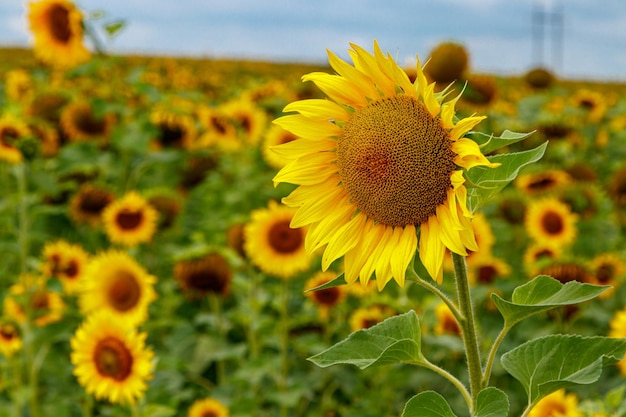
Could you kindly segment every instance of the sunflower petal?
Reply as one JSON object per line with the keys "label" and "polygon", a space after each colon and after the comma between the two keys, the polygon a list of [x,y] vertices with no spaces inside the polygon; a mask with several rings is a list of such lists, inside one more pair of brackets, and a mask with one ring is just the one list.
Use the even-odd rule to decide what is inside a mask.
{"label": "sunflower petal", "polygon": [[450,133],[450,137],[453,142],[459,139],[479,123],[487,117],[485,116],[474,116],[472,117],[468,117],[463,119],[456,123],[456,124],[452,129]]}
{"label": "sunflower petal", "polygon": [[332,137],[338,137],[342,130],[336,125],[334,123],[311,119],[299,114],[292,114],[290,115],[283,116],[273,121],[274,123],[286,130],[301,138],[314,139],[320,139]]}
{"label": "sunflower petal", "polygon": [[303,185],[309,185],[318,184],[324,181],[333,175],[337,173],[336,156],[335,152],[320,152],[313,154],[307,155],[294,161],[289,162],[286,166],[281,169],[273,179],[275,185],[282,182]]}
{"label": "sunflower petal", "polygon": [[281,157],[289,159],[296,159],[312,153],[330,151],[336,150],[337,146],[337,141],[333,139],[301,139],[293,140],[293,141],[270,147],[270,150]]}
{"label": "sunflower petal", "polygon": [[486,166],[492,168],[500,166],[500,163],[492,163],[483,155],[477,143],[470,139],[466,138],[461,138],[452,143],[451,148],[458,155],[454,158],[454,162],[458,165],[466,169],[470,169],[476,166]]}
{"label": "sunflower petal", "polygon": [[393,252],[391,261],[392,275],[401,287],[404,286],[406,271],[411,261],[415,255],[417,247],[417,235],[415,225],[408,225],[402,228],[398,228],[400,236],[396,250]]}
{"label": "sunflower petal", "polygon": [[442,242],[440,236],[440,227],[435,216],[431,216],[428,220],[420,226],[420,232],[419,253],[420,259],[424,266],[431,276],[437,283],[441,284],[443,276],[442,266],[445,253],[445,247]]}
{"label": "sunflower petal", "polygon": [[338,74],[355,83],[365,96],[373,100],[379,98],[379,94],[370,78],[365,74],[356,68],[342,60],[336,55],[329,50],[327,50],[330,65]]}
{"label": "sunflower petal", "polygon": [[351,43],[350,45],[353,49],[348,51],[354,60],[355,67],[367,74],[373,81],[377,88],[380,90],[383,95],[388,97],[396,94],[395,85],[394,83],[379,67],[374,56],[358,45]]}
{"label": "sunflower petal", "polygon": [[313,81],[320,90],[335,102],[345,104],[357,108],[361,108],[367,105],[367,98],[358,89],[356,85],[350,81],[338,75],[332,75],[320,72],[313,72],[302,77],[303,81]]}
{"label": "sunflower petal", "polygon": [[357,244],[362,232],[363,227],[366,220],[366,216],[362,214],[357,214],[339,229],[330,240],[326,248],[322,257],[322,270],[327,270],[331,263],[343,255]]}
{"label": "sunflower petal", "polygon": [[324,99],[308,99],[289,103],[283,110],[283,112],[299,112],[302,116],[319,121],[320,120],[347,120],[349,117],[349,113],[340,105],[332,101]]}

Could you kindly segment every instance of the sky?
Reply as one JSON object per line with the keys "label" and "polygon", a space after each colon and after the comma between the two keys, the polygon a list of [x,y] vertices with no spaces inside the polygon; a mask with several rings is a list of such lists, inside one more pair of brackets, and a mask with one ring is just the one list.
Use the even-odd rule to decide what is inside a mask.
{"label": "sky", "polygon": [[[470,71],[507,75],[520,75],[537,66],[546,67],[563,78],[626,81],[626,0],[450,0],[109,0],[73,0],[86,13],[101,10],[107,12],[105,17],[92,23],[97,27],[116,20],[123,20],[127,23],[120,32],[104,42],[107,51],[117,54],[135,53],[297,62],[326,63],[328,48],[346,60],[349,43],[356,43],[371,51],[374,38],[403,65],[413,64],[417,53],[423,61],[440,42],[452,41],[463,45],[470,55]],[[27,0],[0,0],[0,46],[30,46],[32,39],[26,20]],[[539,15],[544,16],[544,25],[537,24]]]}

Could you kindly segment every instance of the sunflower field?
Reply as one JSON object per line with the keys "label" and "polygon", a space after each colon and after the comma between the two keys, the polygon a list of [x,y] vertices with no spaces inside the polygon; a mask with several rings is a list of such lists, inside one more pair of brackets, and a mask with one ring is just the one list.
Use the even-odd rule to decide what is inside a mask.
{"label": "sunflower field", "polygon": [[[626,285],[626,83],[560,79],[544,67],[513,77],[474,73],[463,45],[447,43],[424,53],[412,68],[402,68],[378,47],[350,45],[351,64],[328,52],[330,66],[157,56],[117,56],[86,48],[83,14],[68,0],[41,0],[31,3],[27,18],[35,40],[31,49],[0,49],[0,303],[0,416],[291,417],[471,416],[626,417]],[[467,292],[458,284],[460,271],[467,282]]]}

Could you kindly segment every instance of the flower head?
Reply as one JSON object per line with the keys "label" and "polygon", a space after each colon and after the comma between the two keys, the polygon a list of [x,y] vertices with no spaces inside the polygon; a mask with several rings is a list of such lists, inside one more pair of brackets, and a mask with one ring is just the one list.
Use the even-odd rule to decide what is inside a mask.
{"label": "flower head", "polygon": [[158,213],[156,209],[151,206],[145,198],[135,191],[131,191],[118,200],[114,201],[105,208],[102,213],[103,220],[107,234],[111,242],[118,243],[128,246],[134,246],[140,243],[149,242],[156,231],[157,225]]}
{"label": "flower head", "polygon": [[292,227],[310,226],[304,244],[310,253],[325,246],[321,267],[326,270],[334,260],[344,256],[346,281],[352,283],[358,278],[366,283],[374,273],[380,290],[392,279],[403,285],[407,268],[417,251],[429,274],[440,283],[442,276],[442,265],[446,248],[460,255],[467,255],[467,249],[477,250],[470,219],[472,215],[467,206],[464,171],[477,166],[496,167],[481,152],[477,143],[463,136],[484,118],[476,116],[454,121],[456,98],[445,102],[445,92],[435,93],[433,84],[428,84],[418,58],[415,82],[411,82],[405,71],[375,43],[373,55],[354,43],[350,52],[354,65],[350,65],[329,51],[329,62],[338,75],[315,72],[302,77],[304,81],[313,81],[329,98],[295,101],[285,108],[285,112],[298,112],[278,118],[275,123],[296,135],[298,139],[277,147],[292,160],[274,178],[275,183],[286,182],[300,185],[282,203],[298,209],[291,223]]}
{"label": "flower head", "polygon": [[187,417],[229,417],[229,412],[228,408],[219,401],[215,399],[211,398],[205,398],[196,401],[192,404],[188,411]]}

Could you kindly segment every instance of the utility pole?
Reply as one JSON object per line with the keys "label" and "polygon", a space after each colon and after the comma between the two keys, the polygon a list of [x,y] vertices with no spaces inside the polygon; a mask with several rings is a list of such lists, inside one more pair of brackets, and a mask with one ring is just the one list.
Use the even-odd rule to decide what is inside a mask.
{"label": "utility pole", "polygon": [[550,36],[550,52],[553,69],[559,71],[562,69],[563,61],[564,27],[563,20],[563,3],[553,6],[550,1],[543,0],[543,1],[534,2],[531,13],[532,25],[532,61],[535,66],[547,66],[545,59],[546,47],[546,35]]}

